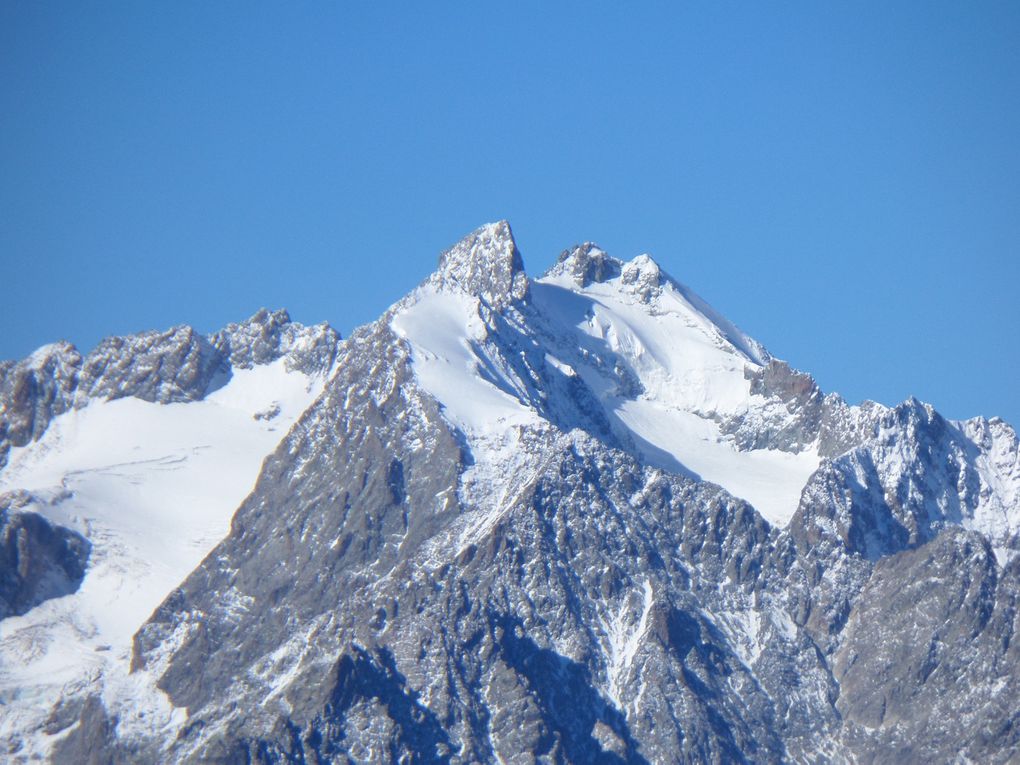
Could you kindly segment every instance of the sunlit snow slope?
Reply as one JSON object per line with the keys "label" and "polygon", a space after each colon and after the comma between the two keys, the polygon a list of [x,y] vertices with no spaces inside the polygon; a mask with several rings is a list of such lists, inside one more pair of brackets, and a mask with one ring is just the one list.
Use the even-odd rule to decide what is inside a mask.
{"label": "sunlit snow slope", "polygon": [[62,691],[87,685],[102,674],[106,679],[127,674],[133,633],[173,589],[228,532],[232,513],[253,487],[263,459],[322,390],[325,378],[287,370],[284,358],[270,364],[235,370],[229,382],[200,401],[165,405],[132,398],[96,402],[56,417],[41,440],[11,451],[9,464],[0,474],[0,494],[17,489],[30,491],[38,500],[26,508],[83,533],[93,543],[87,573],[77,593],[42,603],[24,615],[0,621],[0,703],[4,704],[0,733],[26,728],[27,718],[46,714]]}
{"label": "sunlit snow slope", "polygon": [[[580,355],[574,367],[597,392],[608,412],[630,433],[645,461],[667,469],[689,471],[752,503],[771,523],[785,524],[796,509],[802,488],[820,461],[814,449],[793,453],[771,449],[741,451],[720,431],[719,418],[737,413],[753,405],[746,369],[760,367],[769,357],[760,346],[723,319],[686,288],[660,273],[657,265],[645,255],[621,266],[619,276],[580,287],[564,272],[548,274],[532,288],[535,306],[550,320],[564,347],[577,346],[592,352]],[[605,379],[599,367],[585,361],[604,349],[615,355],[636,378],[641,388],[636,393],[599,383]]]}

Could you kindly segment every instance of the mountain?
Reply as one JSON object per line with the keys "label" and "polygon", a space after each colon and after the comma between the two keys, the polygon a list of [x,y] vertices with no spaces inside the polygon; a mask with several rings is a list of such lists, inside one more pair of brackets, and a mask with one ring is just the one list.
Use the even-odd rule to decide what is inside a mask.
{"label": "mountain", "polygon": [[1,475],[7,540],[38,526],[28,558],[0,558],[8,616],[0,622],[2,736],[13,761],[42,757],[57,762],[1010,762],[1020,755],[1020,658],[1013,634],[1020,625],[1020,449],[1014,429],[1000,420],[948,421],[922,402],[850,405],[770,354],[645,255],[623,263],[590,243],[570,249],[539,279],[528,278],[508,223],[479,228],[441,256],[437,271],[382,316],[341,342],[326,328],[301,329],[281,314],[265,314],[206,339],[187,329],[106,342],[86,358],[61,345],[0,369],[0,416],[9,454]]}

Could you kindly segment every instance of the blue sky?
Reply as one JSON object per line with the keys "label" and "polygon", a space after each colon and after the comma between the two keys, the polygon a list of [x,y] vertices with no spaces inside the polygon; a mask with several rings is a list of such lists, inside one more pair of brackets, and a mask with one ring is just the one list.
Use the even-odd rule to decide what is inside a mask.
{"label": "blue sky", "polygon": [[530,273],[538,275],[571,243],[592,239],[622,259],[647,252],[771,350],[854,402],[867,397],[891,404],[915,394],[952,417],[999,414],[1020,425],[1016,380],[1020,369],[1020,3],[624,3],[302,4],[216,3],[38,3],[0,3],[0,270],[3,299],[0,358],[20,358],[42,343],[65,337],[87,350],[104,336],[188,322],[207,332],[265,306],[287,307],[300,322],[329,321],[344,333],[375,317],[431,271],[441,250],[484,221],[510,219]]}

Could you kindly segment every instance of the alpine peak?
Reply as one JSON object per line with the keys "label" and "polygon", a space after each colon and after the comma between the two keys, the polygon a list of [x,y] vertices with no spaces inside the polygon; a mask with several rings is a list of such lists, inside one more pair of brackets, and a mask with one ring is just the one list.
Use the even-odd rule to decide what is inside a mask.
{"label": "alpine peak", "polygon": [[623,284],[630,286],[643,302],[647,302],[657,295],[663,279],[663,273],[658,264],[647,254],[641,254],[623,266],[621,275]]}
{"label": "alpine peak", "polygon": [[556,264],[547,272],[546,276],[554,276],[562,274],[569,274],[577,285],[582,288],[586,287],[595,282],[603,282],[616,277],[620,274],[621,262],[615,258],[610,257],[603,249],[593,242],[586,242],[562,252]]}
{"label": "alpine peak", "polygon": [[479,296],[495,308],[502,308],[516,300],[524,300],[528,294],[528,282],[522,259],[508,222],[504,220],[479,227],[440,256],[438,269],[428,281],[441,290],[453,290]]}
{"label": "alpine peak", "polygon": [[507,222],[482,226],[442,255],[437,272],[346,343],[327,325],[303,327],[270,310],[206,336],[186,327],[109,339],[84,357],[68,345],[50,345],[25,362],[0,362],[0,747],[9,762],[395,762],[495,763],[531,757],[573,762],[1014,762],[1020,743],[1012,699],[1020,697],[1015,605],[1020,595],[1020,441],[1002,420],[948,420],[913,397],[892,410],[870,401],[855,407],[768,352],[646,255],[620,262],[589,241],[565,251],[547,275],[529,282]]}

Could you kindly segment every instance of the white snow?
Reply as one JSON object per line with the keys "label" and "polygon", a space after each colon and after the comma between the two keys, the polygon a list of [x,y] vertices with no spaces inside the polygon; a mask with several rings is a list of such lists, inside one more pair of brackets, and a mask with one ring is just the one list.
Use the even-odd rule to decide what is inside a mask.
{"label": "white snow", "polygon": [[72,348],[65,342],[61,341],[43,345],[38,348],[26,359],[25,363],[27,367],[36,371],[40,370],[49,362],[55,359],[59,361],[63,360],[65,356]]}
{"label": "white snow", "polygon": [[662,406],[657,402],[645,399],[633,401],[621,401],[615,411],[620,420],[639,438],[638,447],[650,464],[673,470],[688,469],[703,479],[719,484],[732,494],[748,501],[771,523],[782,526],[787,523],[798,505],[802,488],[818,466],[819,456],[813,448],[797,453],[763,449],[739,452],[728,440],[721,438],[717,423],[681,409]]}
{"label": "white snow", "polygon": [[[550,334],[573,346],[577,362],[563,350],[555,351],[558,359],[572,358],[570,363],[602,400],[608,414],[633,439],[636,449],[647,463],[671,471],[687,472],[725,487],[732,494],[748,501],[772,523],[785,526],[797,507],[802,489],[821,460],[813,447],[796,453],[773,450],[740,451],[720,430],[718,419],[757,405],[744,370],[759,368],[765,354],[759,346],[724,319],[688,289],[663,278],[657,296],[644,303],[622,279],[634,264],[645,273],[655,265],[644,255],[623,267],[624,276],[579,289],[567,274],[545,278],[532,287],[532,300],[551,325]],[[641,384],[637,395],[620,384],[619,372],[584,360],[612,358]]]}
{"label": "white snow", "polygon": [[413,296],[415,300],[392,318],[391,329],[411,345],[415,372],[420,384],[441,403],[448,418],[464,431],[494,432],[516,424],[537,422],[537,415],[522,403],[515,390],[520,383],[500,369],[498,360],[486,355],[481,345],[488,332],[479,314],[479,300],[462,293],[437,291],[423,286]]}
{"label": "white snow", "polygon": [[750,608],[739,611],[721,611],[717,612],[716,624],[720,627],[726,636],[731,646],[748,669],[753,669],[764,647],[762,642],[761,629],[761,614],[756,610]]}
{"label": "white snow", "polygon": [[787,611],[781,608],[773,608],[768,611],[769,619],[779,634],[787,641],[792,642],[797,638],[798,630],[794,621]]}
{"label": "white snow", "polygon": [[[614,614],[607,619],[602,619],[602,626],[606,639],[607,673],[609,684],[607,692],[619,710],[624,708],[620,696],[620,689],[633,662],[648,625],[648,621],[654,602],[654,593],[651,581],[647,579],[643,585],[643,590],[639,601],[636,593],[629,593]],[[640,606],[640,613],[635,609]]]}
{"label": "white snow", "polygon": [[993,546],[992,549],[997,563],[1000,569],[1004,569],[1016,556],[1017,552],[1009,548],[998,546]]}
{"label": "white snow", "polygon": [[[475,431],[471,436],[474,461],[462,474],[459,492],[465,508],[449,525],[444,532],[428,540],[422,548],[422,558],[433,571],[448,562],[451,548],[459,553],[484,539],[516,504],[529,485],[529,477],[538,473],[542,467],[541,461],[536,459],[532,449],[521,440],[522,431],[521,427],[510,427],[505,430],[485,433]],[[444,492],[436,496],[437,506],[444,509],[450,497]]]}
{"label": "white snow", "polygon": [[973,510],[973,517],[964,517],[963,526],[979,531],[1001,546],[1002,552],[996,551],[997,558],[1003,567],[1016,553],[1015,544],[1008,544],[1020,536],[1020,447],[1016,433],[1012,427],[1000,419],[987,420],[977,418],[952,424],[975,445],[977,455],[974,462],[981,486],[977,505]]}
{"label": "white snow", "polygon": [[728,342],[722,332],[705,317],[695,311],[680,294],[668,288],[651,304],[645,304],[628,292],[619,278],[603,283],[593,283],[582,290],[567,279],[553,277],[539,282],[531,292],[536,307],[562,331],[564,339],[581,332],[588,337],[575,338],[593,354],[618,356],[640,380],[648,398],[706,414],[737,409],[749,396],[749,384],[743,377],[744,366],[755,363]]}
{"label": "white snow", "polygon": [[[0,493],[23,488],[41,499],[27,508],[85,534],[93,545],[85,578],[77,593],[41,604],[24,615],[0,621],[0,701],[6,704],[0,734],[26,730],[26,716],[44,715],[65,687],[85,686],[101,676],[119,675],[118,685],[125,686],[133,634],[163,600],[228,532],[233,512],[252,489],[264,457],[273,450],[295,420],[321,392],[325,380],[287,371],[284,360],[247,370],[235,370],[229,383],[199,402],[162,405],[131,398],[96,402],[56,418],[40,441],[11,451],[9,464],[0,475]],[[254,413],[277,410],[271,419],[254,419]]]}

